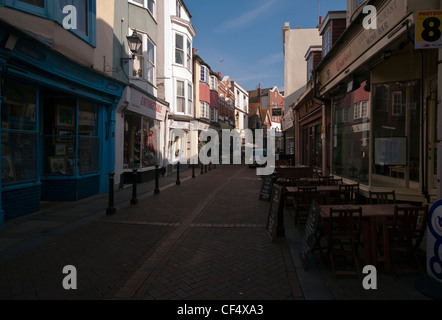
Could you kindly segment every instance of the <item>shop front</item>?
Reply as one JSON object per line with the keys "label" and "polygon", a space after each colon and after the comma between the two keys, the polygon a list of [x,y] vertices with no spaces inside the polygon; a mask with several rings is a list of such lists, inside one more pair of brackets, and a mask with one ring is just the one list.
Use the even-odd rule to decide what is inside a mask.
{"label": "shop front", "polygon": [[297,165],[302,165],[314,168],[318,173],[326,172],[328,166],[325,149],[326,144],[325,133],[326,120],[323,113],[325,107],[324,107],[322,102],[314,97],[314,87],[308,86],[307,91],[303,93],[294,106],[295,124],[296,135],[295,142],[295,157]]}
{"label": "shop front", "polygon": [[[331,173],[344,179],[349,182],[360,182],[362,194],[367,195],[369,190],[396,190],[399,199],[420,202],[430,201],[436,192],[433,180],[435,173],[435,139],[436,115],[435,98],[437,94],[437,50],[432,49],[420,50],[415,49],[414,36],[416,15],[410,1],[377,1],[378,23],[378,30],[365,30],[358,20],[351,24],[342,37],[343,41],[323,60],[317,70],[321,94],[331,100],[331,149]],[[432,1],[423,1],[419,6],[423,9],[432,5]]]}
{"label": "shop front", "polygon": [[36,212],[40,210],[40,201],[75,201],[108,191],[108,173],[114,169],[114,156],[113,123],[115,108],[123,89],[121,84],[103,75],[77,64],[52,50],[45,45],[21,32],[2,24],[0,30],[0,43],[6,44],[0,51],[1,89],[1,146],[2,164],[1,195],[5,221]]}
{"label": "shop front", "polygon": [[133,182],[133,170],[136,169],[139,184],[147,181],[155,179],[155,175],[156,165],[160,168],[163,166],[164,154],[164,143],[165,121],[168,111],[168,103],[159,99],[140,89],[134,86],[127,86],[124,91],[117,110],[116,133],[117,134],[116,145],[119,151],[116,155],[116,184],[129,184]]}

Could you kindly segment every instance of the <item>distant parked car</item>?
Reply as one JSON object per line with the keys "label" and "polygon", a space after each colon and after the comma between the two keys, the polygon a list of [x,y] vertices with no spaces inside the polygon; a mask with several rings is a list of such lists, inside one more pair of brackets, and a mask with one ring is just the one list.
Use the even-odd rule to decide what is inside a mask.
{"label": "distant parked car", "polygon": [[267,150],[265,149],[254,149],[252,153],[252,157],[250,158],[250,162],[249,167],[252,168],[261,167],[266,165],[264,164],[259,164],[259,163],[263,157],[266,158],[267,156]]}

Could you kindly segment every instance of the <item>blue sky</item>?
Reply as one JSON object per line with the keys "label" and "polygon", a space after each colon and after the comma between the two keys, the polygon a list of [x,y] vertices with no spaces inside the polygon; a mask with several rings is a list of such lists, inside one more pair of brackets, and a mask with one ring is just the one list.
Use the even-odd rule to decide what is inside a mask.
{"label": "blue sky", "polygon": [[264,88],[276,86],[282,91],[284,84],[284,62],[282,32],[282,28],[286,22],[290,22],[291,29],[299,28],[315,28],[318,23],[318,7],[320,16],[325,17],[328,11],[346,10],[346,0],[321,0],[318,6],[318,0],[183,0],[192,15],[192,23],[197,33],[193,45],[203,60],[210,65],[213,71],[221,72],[223,76],[228,75],[246,90],[255,90],[260,82]]}

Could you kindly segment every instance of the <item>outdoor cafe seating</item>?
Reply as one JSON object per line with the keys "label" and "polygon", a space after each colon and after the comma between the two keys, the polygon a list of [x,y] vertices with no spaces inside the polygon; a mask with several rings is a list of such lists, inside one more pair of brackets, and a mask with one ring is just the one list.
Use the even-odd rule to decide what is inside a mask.
{"label": "outdoor cafe seating", "polygon": [[[320,222],[317,227],[315,249],[320,249],[322,257],[322,250],[327,248],[327,257],[334,276],[342,274],[359,275],[359,259],[366,265],[382,266],[385,273],[389,274],[393,268],[395,274],[412,269],[416,271],[422,270],[417,262],[417,251],[422,239],[425,230],[408,223],[413,232],[412,241],[413,247],[408,239],[399,246],[396,235],[400,219],[406,212],[403,208],[413,207],[419,216],[417,226],[423,226],[429,212],[413,203],[397,203],[395,191],[369,191],[368,198],[362,197],[359,183],[349,184],[344,184],[342,179],[330,176],[326,177],[313,177],[312,171],[304,170],[300,176],[295,175],[295,171],[278,171],[277,176],[283,181],[285,198],[293,209],[295,225],[299,228],[303,227],[309,215],[311,205],[314,200],[320,207]],[[416,268],[409,268],[413,261],[408,260],[405,266],[396,263],[399,252],[408,253],[414,260]],[[338,256],[346,256],[352,259],[343,271],[337,266]],[[357,223],[353,223],[354,235],[350,230],[350,220],[355,218],[354,214],[359,215],[360,209],[360,220],[356,217]],[[353,218],[343,219],[351,214]],[[394,227],[394,221],[398,222]],[[344,236],[344,231],[348,232]]]}

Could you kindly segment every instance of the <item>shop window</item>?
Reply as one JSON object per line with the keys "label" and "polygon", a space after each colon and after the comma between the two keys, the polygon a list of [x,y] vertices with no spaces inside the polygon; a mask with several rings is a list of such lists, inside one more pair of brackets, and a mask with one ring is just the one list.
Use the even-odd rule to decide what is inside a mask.
{"label": "shop window", "polygon": [[4,84],[5,91],[1,114],[2,118],[1,143],[1,152],[2,184],[5,186],[20,183],[37,181],[38,177],[38,140],[36,110],[36,100],[37,94],[35,88],[13,80],[7,79]]}
{"label": "shop window", "polygon": [[373,161],[374,165],[373,172],[373,185],[382,185],[387,182],[399,185],[404,186],[404,180],[408,180],[417,183],[406,185],[404,187],[418,187],[419,175],[421,135],[420,132],[420,107],[419,100],[420,94],[419,85],[419,81],[415,81],[410,84],[410,82],[399,82],[374,85],[373,92],[373,103],[376,106],[373,111],[373,132],[374,144]]}
{"label": "shop window", "polygon": [[126,114],[124,124],[124,169],[143,168],[147,168],[157,165],[159,140],[159,124],[149,118],[134,114]]}
{"label": "shop window", "polygon": [[100,141],[98,135],[98,120],[97,105],[83,101],[79,101],[78,122],[78,169],[80,175],[99,172],[99,153]]}
{"label": "shop window", "polygon": [[[360,182],[362,184],[368,184],[368,179],[370,150],[369,146],[370,128],[370,118],[368,112],[368,105],[366,101],[354,103],[354,99],[355,95],[359,96],[364,93],[364,85],[356,91],[334,98],[333,111],[332,169],[332,173],[336,175]],[[320,137],[321,131],[321,127],[317,127],[316,135]],[[354,112],[352,117],[350,111],[352,108]],[[317,150],[319,150],[319,141],[317,144]]]}
{"label": "shop window", "polygon": [[75,99],[46,97],[44,100],[44,113],[45,111],[44,124],[43,157],[43,174],[47,176],[70,176],[90,174],[99,172],[99,160],[100,140],[98,136],[98,108],[95,104]]}
{"label": "shop window", "polygon": [[155,126],[155,122],[143,116],[143,135],[142,139],[143,144],[142,153],[142,167],[150,167],[154,166],[158,164],[157,159],[158,155],[157,152],[158,143],[157,139],[159,136],[159,127]]}
{"label": "shop window", "polygon": [[19,0],[19,2],[27,3],[28,4],[42,8],[44,8],[45,4],[44,2],[46,1],[42,0]]}

